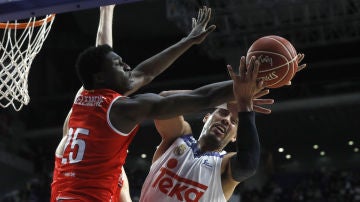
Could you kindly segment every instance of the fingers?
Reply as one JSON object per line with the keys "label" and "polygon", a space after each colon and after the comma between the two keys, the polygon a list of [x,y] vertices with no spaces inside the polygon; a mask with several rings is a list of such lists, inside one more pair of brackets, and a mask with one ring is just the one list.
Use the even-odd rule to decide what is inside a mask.
{"label": "fingers", "polygon": [[252,56],[249,63],[247,72],[247,76],[252,80],[256,79],[257,75],[258,75],[260,63],[256,58],[255,56]]}
{"label": "fingers", "polygon": [[[304,58],[306,56],[304,54],[300,53],[297,55],[297,60],[298,64],[300,64]],[[305,64],[301,64],[303,65],[298,66],[297,71],[298,72],[304,69],[307,65]]]}
{"label": "fingers", "polygon": [[254,104],[253,109],[254,111],[258,113],[266,114],[270,114],[271,112],[271,110],[266,108],[255,105]]}
{"label": "fingers", "polygon": [[199,9],[198,14],[197,20],[199,23],[202,16],[202,9]]}
{"label": "fingers", "polygon": [[204,6],[204,9],[206,9],[206,14],[204,23],[205,25],[210,21],[211,13],[211,8],[206,8],[208,7]]}
{"label": "fingers", "polygon": [[[253,80],[256,79],[258,74],[260,65],[260,61],[258,59],[257,61],[256,59],[255,64],[253,68],[252,75],[251,75]],[[260,81],[260,85],[262,82],[264,81]]]}
{"label": "fingers", "polygon": [[210,19],[211,15],[211,8],[208,8],[205,6],[202,7],[204,8],[200,8],[198,14],[197,20],[198,24],[200,24],[204,26],[206,26]]}
{"label": "fingers", "polygon": [[308,64],[303,64],[299,66],[298,65],[297,72],[298,72],[304,69],[307,65]]}
{"label": "fingers", "polygon": [[245,78],[246,74],[247,70],[246,72],[246,60],[244,56],[242,56],[240,60],[239,71],[240,78]]}
{"label": "fingers", "polygon": [[212,25],[208,27],[205,31],[207,33],[209,33],[215,30],[216,28],[216,26],[214,25]]}
{"label": "fingers", "polygon": [[305,55],[301,53],[300,52],[297,56],[297,62],[300,63],[301,63],[301,62],[304,58]]}
{"label": "fingers", "polygon": [[272,104],[274,103],[274,99],[253,99],[253,103],[256,105],[267,105]]}
{"label": "fingers", "polygon": [[236,76],[231,65],[227,65],[228,72],[232,80],[234,80],[235,76]]}
{"label": "fingers", "polygon": [[273,99],[253,99],[253,103],[254,105],[253,107],[254,111],[259,113],[266,114],[270,114],[271,112],[271,110],[267,108],[260,106],[258,105],[267,105],[275,103]]}
{"label": "fingers", "polygon": [[266,90],[263,90],[255,94],[254,96],[255,100],[257,98],[259,98],[268,94],[269,94],[270,90],[269,92],[269,89],[264,89]]}
{"label": "fingers", "polygon": [[264,81],[265,80],[261,79],[257,81],[257,87],[258,89],[262,89],[266,87],[264,85]]}

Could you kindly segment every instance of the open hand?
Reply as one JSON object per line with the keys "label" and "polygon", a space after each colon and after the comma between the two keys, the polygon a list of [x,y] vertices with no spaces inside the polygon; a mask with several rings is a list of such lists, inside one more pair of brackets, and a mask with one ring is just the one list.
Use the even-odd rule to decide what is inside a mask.
{"label": "open hand", "polygon": [[245,60],[245,57],[243,56],[240,61],[239,70],[238,74],[235,73],[230,65],[227,66],[229,74],[233,81],[233,91],[234,95],[239,111],[253,111],[253,100],[254,96],[260,92],[263,88],[263,81],[257,81],[257,77],[259,70],[259,65],[260,65],[259,61],[254,58],[256,57],[252,56],[249,63],[247,67]]}
{"label": "open hand", "polygon": [[205,5],[203,8],[199,9],[198,15],[197,19],[193,18],[192,19],[192,29],[187,38],[193,40],[194,44],[198,44],[202,43],[209,33],[215,30],[216,26],[214,25],[207,27],[207,25],[210,19],[211,15],[211,8],[207,8]]}

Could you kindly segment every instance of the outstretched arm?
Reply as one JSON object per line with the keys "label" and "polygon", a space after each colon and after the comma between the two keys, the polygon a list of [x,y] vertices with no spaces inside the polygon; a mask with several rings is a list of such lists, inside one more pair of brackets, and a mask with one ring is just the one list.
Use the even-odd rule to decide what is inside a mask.
{"label": "outstretched arm", "polygon": [[108,6],[104,6],[100,7],[100,12],[98,29],[96,39],[96,46],[102,45],[105,44],[109,45],[111,48],[113,45],[113,37],[112,32],[113,18],[113,13],[115,5],[110,5]]}
{"label": "outstretched arm", "polygon": [[232,86],[232,80],[228,81],[220,82],[207,85],[194,90],[189,93],[184,93],[176,94],[165,97],[155,94],[150,93],[146,94],[141,94],[128,98],[124,97],[116,100],[112,106],[110,113],[110,119],[112,124],[119,130],[124,133],[129,132],[137,124],[146,119],[152,120],[155,119],[166,119],[185,114],[196,112],[200,110],[216,106],[233,99]]}
{"label": "outstretched arm", "polygon": [[[95,46],[97,46],[106,44],[110,46],[111,48],[113,45],[112,25],[113,21],[113,13],[115,5],[107,5],[109,6],[104,6],[100,7],[100,10],[99,23],[96,38]],[[78,94],[83,90],[83,87],[81,87],[78,91],[77,95]]]}
{"label": "outstretched arm", "polygon": [[167,69],[170,65],[192,46],[200,43],[205,39],[207,35],[215,29],[215,25],[207,27],[209,21],[211,16],[211,8],[204,7],[199,10],[199,14],[197,20],[193,19],[193,28],[189,35],[181,40],[177,43],[164,50],[157,54],[142,62],[133,69],[133,81],[132,85],[131,90],[125,93],[126,96],[136,91],[143,86],[149,83],[157,76]]}
{"label": "outstretched arm", "polygon": [[[260,146],[257,129],[255,123],[255,114],[253,110],[253,105],[252,98],[258,89],[263,88],[263,81],[257,82],[256,79],[259,69],[259,62],[256,61],[255,65],[251,65],[247,69],[245,63],[245,59],[243,56],[240,61],[239,76],[233,72],[231,67],[228,67],[230,75],[234,81],[234,95],[237,101],[237,105],[233,112],[234,113],[238,112],[239,123],[238,128],[236,146],[236,153],[230,153],[225,156],[222,162],[222,185],[224,193],[227,199],[229,199],[237,184],[253,175],[258,167],[260,156]],[[248,82],[247,85],[240,85]]]}

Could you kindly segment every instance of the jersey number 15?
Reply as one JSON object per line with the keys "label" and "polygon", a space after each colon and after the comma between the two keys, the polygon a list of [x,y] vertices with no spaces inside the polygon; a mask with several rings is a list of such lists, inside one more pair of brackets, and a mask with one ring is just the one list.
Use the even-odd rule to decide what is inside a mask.
{"label": "jersey number 15", "polygon": [[[87,129],[81,128],[77,128],[74,133],[74,129],[73,128],[69,128],[67,140],[65,144],[64,151],[70,146],[70,152],[69,153],[68,159],[66,158],[62,158],[62,163],[65,164],[69,162],[70,163],[76,163],[80,162],[83,158],[86,146],[86,144],[84,140],[80,138],[78,138],[78,136],[83,135],[89,135],[89,130]],[[77,153],[73,153],[75,152],[76,145],[77,147]],[[70,141],[71,141],[71,145],[70,145]]]}

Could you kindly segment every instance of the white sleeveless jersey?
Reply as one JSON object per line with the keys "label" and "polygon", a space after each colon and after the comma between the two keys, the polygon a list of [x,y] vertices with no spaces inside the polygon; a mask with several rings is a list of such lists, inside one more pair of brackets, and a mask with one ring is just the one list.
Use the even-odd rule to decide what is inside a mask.
{"label": "white sleeveless jersey", "polygon": [[194,139],[192,135],[186,135],[177,139],[161,157],[154,162],[151,167],[148,175],[143,185],[141,193],[140,202],[176,202],[180,201],[193,202],[226,202],[221,183],[221,164],[224,153],[214,152],[209,152],[199,155],[199,151],[196,140]]}

